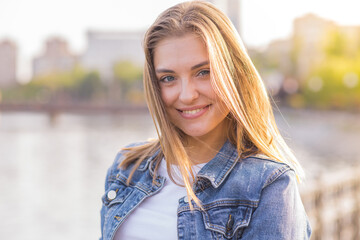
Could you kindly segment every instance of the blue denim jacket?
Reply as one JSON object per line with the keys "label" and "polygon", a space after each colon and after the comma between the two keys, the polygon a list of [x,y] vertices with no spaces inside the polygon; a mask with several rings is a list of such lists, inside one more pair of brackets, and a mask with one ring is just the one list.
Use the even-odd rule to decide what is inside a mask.
{"label": "blue denim jacket", "polygon": [[[288,165],[258,157],[250,157],[240,160],[236,149],[231,143],[227,141],[216,156],[199,171],[193,187],[197,196],[202,203],[204,211],[194,204],[194,208],[192,212],[185,197],[180,199],[177,214],[178,222],[178,239],[190,240],[195,239],[234,239],[269,240],[301,240],[310,238],[311,230],[298,191],[295,173]],[[116,168],[123,158],[121,151],[116,157],[114,163],[108,171],[105,186],[105,193],[102,198],[103,204],[101,211],[101,231],[103,240],[112,240],[117,229],[126,218],[144,199],[150,197],[160,191],[164,185],[165,178],[160,176],[156,177],[156,182],[152,185],[152,180],[154,172],[154,156],[144,160],[133,176],[129,187],[125,184],[131,169],[124,170]]]}

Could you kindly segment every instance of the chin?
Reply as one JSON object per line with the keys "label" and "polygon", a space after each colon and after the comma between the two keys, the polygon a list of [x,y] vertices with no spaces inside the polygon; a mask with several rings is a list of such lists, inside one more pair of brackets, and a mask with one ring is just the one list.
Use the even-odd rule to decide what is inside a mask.
{"label": "chin", "polygon": [[197,129],[182,129],[182,130],[185,134],[186,135],[190,137],[201,137],[209,133],[210,131],[203,130]]}

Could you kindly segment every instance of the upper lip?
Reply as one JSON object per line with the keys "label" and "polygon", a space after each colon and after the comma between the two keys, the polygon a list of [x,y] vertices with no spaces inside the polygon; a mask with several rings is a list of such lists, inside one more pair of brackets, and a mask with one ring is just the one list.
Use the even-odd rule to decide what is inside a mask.
{"label": "upper lip", "polygon": [[189,107],[177,108],[177,110],[182,111],[191,111],[193,110],[205,108],[205,107],[210,106],[210,104],[206,104],[204,105],[200,105]]}

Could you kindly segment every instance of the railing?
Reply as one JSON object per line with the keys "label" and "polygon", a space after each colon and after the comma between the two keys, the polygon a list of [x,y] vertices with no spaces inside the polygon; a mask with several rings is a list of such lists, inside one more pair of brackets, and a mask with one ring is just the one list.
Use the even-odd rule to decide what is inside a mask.
{"label": "railing", "polygon": [[304,185],[301,190],[302,199],[312,227],[312,235],[311,240],[360,240],[360,167],[354,167],[344,170],[340,169],[338,172],[325,174],[320,177],[315,181]]}

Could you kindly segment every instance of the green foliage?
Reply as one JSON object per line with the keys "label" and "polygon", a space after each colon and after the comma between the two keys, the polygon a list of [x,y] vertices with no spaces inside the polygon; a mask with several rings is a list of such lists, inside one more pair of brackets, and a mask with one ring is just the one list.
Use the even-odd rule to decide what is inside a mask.
{"label": "green foliage", "polygon": [[4,102],[33,101],[38,101],[36,102],[42,101],[42,96],[46,96],[49,93],[46,87],[34,84],[27,84],[27,85],[15,87],[10,89],[7,89],[3,91],[3,98]]}
{"label": "green foliage", "polygon": [[55,72],[33,78],[29,83],[2,91],[2,97],[4,102],[24,102],[59,103],[86,102],[100,102],[125,103],[144,104],[144,98],[142,88],[142,69],[130,62],[120,62],[114,66],[115,81],[106,84],[102,82],[98,73],[93,71],[88,71],[78,66],[74,67],[71,71],[65,72]]}
{"label": "green foliage", "polygon": [[88,100],[100,95],[105,89],[101,81],[98,73],[94,72],[91,72],[86,74],[78,81],[77,81],[73,91],[75,93],[75,97],[76,97],[81,100]]}
{"label": "green foliage", "polygon": [[[134,102],[139,102],[138,98],[139,99],[144,99],[139,92],[142,92],[142,68],[141,68],[129,61],[124,61],[114,64],[114,71],[115,81],[113,82],[112,91],[113,91],[112,95],[117,95],[123,101]],[[138,97],[133,97],[136,95]]]}
{"label": "green foliage", "polygon": [[330,57],[334,57],[339,56],[337,57],[342,57],[346,56],[346,52],[347,40],[339,31],[333,31],[328,34],[329,36],[325,39],[328,39],[328,41],[329,42],[325,43],[325,50],[326,56]]}
{"label": "green foliage", "polygon": [[356,109],[360,110],[360,51],[354,54],[349,54],[348,48],[350,45],[347,39],[338,32],[332,32],[329,36],[327,44],[324,46],[326,59],[316,66],[315,65],[313,71],[303,86],[303,93],[304,99],[307,105],[323,108]]}
{"label": "green foliage", "polygon": [[142,69],[131,62],[129,61],[121,61],[123,62],[119,62],[114,65],[114,73],[116,80],[121,82],[122,83],[130,84],[140,80],[142,79]]}
{"label": "green foliage", "polygon": [[4,91],[3,95],[4,101],[11,102],[21,102],[25,101],[38,102],[69,102],[75,100],[77,101],[92,100],[104,94],[105,89],[97,72],[90,72],[86,71],[77,65],[72,71],[64,72],[52,73],[34,78],[29,83]]}
{"label": "green foliage", "polygon": [[44,75],[37,77],[33,78],[29,85],[34,85],[43,86],[51,90],[57,90],[61,88],[71,88],[75,86],[86,74],[85,70],[78,66],[76,66],[72,71],[66,72],[55,72]]}

